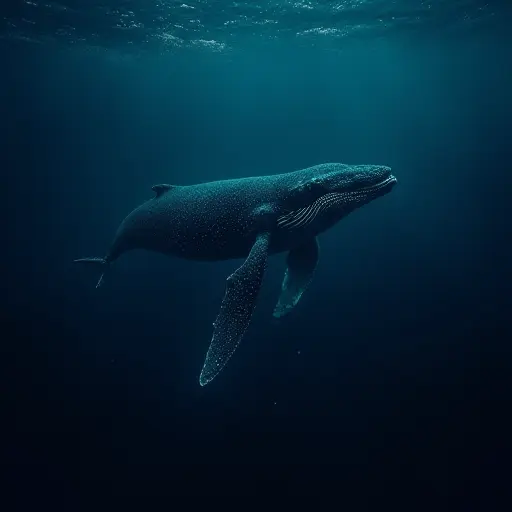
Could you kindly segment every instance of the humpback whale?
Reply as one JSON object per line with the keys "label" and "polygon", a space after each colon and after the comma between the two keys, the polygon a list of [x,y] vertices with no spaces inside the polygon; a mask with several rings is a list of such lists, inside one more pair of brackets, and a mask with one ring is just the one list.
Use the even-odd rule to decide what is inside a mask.
{"label": "humpback whale", "polygon": [[331,227],[354,210],[391,191],[397,181],[389,167],[381,165],[349,165],[338,163],[325,163],[286,173],[215,181],[190,185],[159,184],[152,187],[155,195],[128,214],[119,227],[110,248],[104,258],[81,258],[73,261],[98,267],[102,272],[96,287],[101,285],[111,264],[124,253],[133,249],[144,249],[191,260],[214,261],[244,258],[244,262],[227,278],[225,294],[217,317],[213,325],[213,334],[199,378],[200,385],[204,386],[215,378],[224,367],[238,346],[250,322],[265,271],[268,257],[277,253],[287,252],[286,267],[280,293],[273,315],[278,318],[288,314],[297,304],[312,280],[319,256],[317,236]]}

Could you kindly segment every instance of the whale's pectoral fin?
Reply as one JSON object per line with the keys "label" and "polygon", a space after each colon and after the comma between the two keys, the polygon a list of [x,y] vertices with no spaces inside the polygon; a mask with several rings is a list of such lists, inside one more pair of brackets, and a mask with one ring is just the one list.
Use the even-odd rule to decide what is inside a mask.
{"label": "whale's pectoral fin", "polygon": [[282,290],[277,304],[272,315],[277,318],[283,317],[290,312],[299,301],[303,293],[311,283],[318,260],[319,254],[319,248],[317,238],[312,239],[298,247],[291,250],[288,255],[287,260],[287,267],[282,284]]}
{"label": "whale's pectoral fin", "polygon": [[265,232],[258,235],[249,255],[243,264],[227,279],[226,290],[218,317],[214,323],[214,332],[199,379],[201,386],[206,385],[221,371],[236,349],[250,322],[262,281],[266,266],[270,237],[270,233]]}

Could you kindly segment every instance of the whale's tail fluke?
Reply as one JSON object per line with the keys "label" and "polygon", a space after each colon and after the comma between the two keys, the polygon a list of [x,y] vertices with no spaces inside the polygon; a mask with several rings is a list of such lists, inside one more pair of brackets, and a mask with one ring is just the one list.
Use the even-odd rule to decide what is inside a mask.
{"label": "whale's tail fluke", "polygon": [[96,288],[98,288],[102,285],[104,281],[105,275],[110,265],[106,258],[92,257],[90,258],[82,258],[74,260],[74,263],[78,263],[86,265],[93,266],[97,267],[98,269],[102,269],[102,273],[97,283]]}

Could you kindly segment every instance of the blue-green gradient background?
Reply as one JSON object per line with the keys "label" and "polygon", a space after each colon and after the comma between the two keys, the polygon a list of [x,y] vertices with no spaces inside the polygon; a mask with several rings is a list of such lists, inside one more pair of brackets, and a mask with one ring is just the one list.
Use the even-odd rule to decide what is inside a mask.
{"label": "blue-green gradient background", "polygon": [[[430,492],[468,495],[499,462],[500,421],[491,422],[493,436],[482,436],[484,404],[505,404],[510,335],[510,234],[512,71],[509,6],[495,2],[400,2],[263,3],[255,14],[254,5],[196,1],[183,15],[178,2],[148,2],[38,4],[30,1],[3,7],[0,53],[0,97],[2,145],[2,328],[2,389],[8,433],[5,458],[18,496],[32,499],[27,486],[65,500],[97,489],[114,496],[266,493],[319,494],[333,487],[343,504],[354,491],[362,499],[394,486],[406,495],[427,486]],[[271,317],[284,271],[284,255],[271,258],[252,324],[237,352],[217,379],[203,389],[197,381],[228,276],[242,262],[194,263],[146,253],[127,254],[118,263],[103,289],[94,290],[97,274],[71,265],[75,257],[103,255],[124,215],[152,195],[151,186],[158,183],[190,184],[198,181],[283,172],[331,161],[390,165],[399,182],[392,193],[355,212],[320,238],[321,258],[314,282],[293,314],[279,323]]]}

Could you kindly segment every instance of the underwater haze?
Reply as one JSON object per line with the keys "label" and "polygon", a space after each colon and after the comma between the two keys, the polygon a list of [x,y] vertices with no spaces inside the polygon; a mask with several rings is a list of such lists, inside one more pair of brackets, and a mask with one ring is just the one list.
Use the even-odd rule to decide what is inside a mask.
{"label": "underwater haze", "polygon": [[[321,495],[332,489],[349,510],[353,494],[361,503],[385,490],[416,497],[421,493],[470,501],[473,492],[498,472],[502,422],[496,421],[493,436],[482,438],[483,404],[506,407],[506,371],[510,358],[510,221],[512,113],[511,2],[464,0],[211,1],[25,0],[0,6],[0,108],[2,128],[3,276],[2,392],[8,433],[4,456],[17,497],[30,501],[39,492],[64,502],[97,491],[119,498],[137,495]],[[271,255],[252,320],[241,344],[222,372],[208,386],[199,386],[199,376],[229,276],[244,261],[196,262],[138,250],[122,255],[99,290],[94,270],[73,265],[74,258],[105,255],[121,221],[132,209],[154,196],[151,187],[157,184],[190,185],[201,182],[288,172],[327,162],[388,165],[398,181],[392,192],[351,213],[319,238],[320,256],[314,279],[291,314],[278,320],[272,317],[286,266],[286,254]]]}

